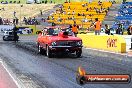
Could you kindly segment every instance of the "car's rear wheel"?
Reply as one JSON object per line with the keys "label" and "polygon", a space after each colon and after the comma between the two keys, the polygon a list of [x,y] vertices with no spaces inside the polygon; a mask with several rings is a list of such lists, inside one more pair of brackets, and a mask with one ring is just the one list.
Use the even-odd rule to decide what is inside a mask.
{"label": "car's rear wheel", "polygon": [[52,54],[48,46],[46,48],[46,54],[48,58],[52,58]]}
{"label": "car's rear wheel", "polygon": [[76,56],[77,58],[81,57],[82,51],[80,50],[81,51],[76,51]]}

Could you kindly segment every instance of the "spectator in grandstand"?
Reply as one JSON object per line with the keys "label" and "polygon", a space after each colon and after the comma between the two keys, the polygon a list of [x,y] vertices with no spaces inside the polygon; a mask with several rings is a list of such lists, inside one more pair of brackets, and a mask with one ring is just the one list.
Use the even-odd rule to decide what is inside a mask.
{"label": "spectator in grandstand", "polygon": [[79,26],[75,24],[77,23],[74,21],[74,25],[72,27],[72,32],[74,33],[75,37],[77,36],[78,32],[78,30]]}
{"label": "spectator in grandstand", "polygon": [[51,16],[51,20],[54,20],[54,16]]}
{"label": "spectator in grandstand", "polygon": [[95,9],[97,14],[100,13],[100,9],[96,8]]}
{"label": "spectator in grandstand", "polygon": [[64,16],[66,13],[66,11],[63,11]]}
{"label": "spectator in grandstand", "polygon": [[65,3],[68,3],[68,1],[66,0]]}
{"label": "spectator in grandstand", "polygon": [[72,27],[71,23],[69,26],[70,30]]}
{"label": "spectator in grandstand", "polygon": [[83,16],[85,16],[84,12],[82,15]]}
{"label": "spectator in grandstand", "polygon": [[79,14],[78,12],[78,16],[81,16],[80,12]]}
{"label": "spectator in grandstand", "polygon": [[127,30],[128,35],[132,35],[132,25],[130,25]]}
{"label": "spectator in grandstand", "polygon": [[75,21],[75,17],[73,15],[72,20]]}
{"label": "spectator in grandstand", "polygon": [[85,7],[85,4],[82,4],[82,7]]}
{"label": "spectator in grandstand", "polygon": [[88,20],[85,15],[85,18],[82,19],[82,22],[88,22]]}
{"label": "spectator in grandstand", "polygon": [[70,6],[68,6],[68,10],[71,10]]}
{"label": "spectator in grandstand", "polygon": [[62,22],[62,19],[59,15],[58,20],[58,22]]}
{"label": "spectator in grandstand", "polygon": [[95,24],[94,22],[95,31],[95,35],[100,35],[100,32],[102,24],[101,23],[98,19],[99,18],[95,18]]}
{"label": "spectator in grandstand", "polygon": [[87,7],[86,12],[89,10]]}
{"label": "spectator in grandstand", "polygon": [[89,10],[90,12],[92,9],[92,7],[90,7]]}
{"label": "spectator in grandstand", "polygon": [[110,35],[110,29],[108,24],[105,24],[105,33],[109,35]]}
{"label": "spectator in grandstand", "polygon": [[116,30],[116,34],[120,34],[118,35],[123,34],[123,28],[122,23],[121,25],[119,22],[118,27]]}
{"label": "spectator in grandstand", "polygon": [[75,12],[73,10],[72,15],[75,15]]}
{"label": "spectator in grandstand", "polygon": [[100,1],[98,1],[98,5],[102,5],[102,2]]}
{"label": "spectator in grandstand", "polygon": [[50,17],[48,15],[47,20],[50,20]]}

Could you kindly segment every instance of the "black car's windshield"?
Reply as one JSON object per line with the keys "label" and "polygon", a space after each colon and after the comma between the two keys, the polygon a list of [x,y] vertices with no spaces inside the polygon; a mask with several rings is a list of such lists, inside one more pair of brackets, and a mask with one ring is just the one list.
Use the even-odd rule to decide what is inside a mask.
{"label": "black car's windshield", "polygon": [[13,32],[9,32],[9,35],[13,35]]}

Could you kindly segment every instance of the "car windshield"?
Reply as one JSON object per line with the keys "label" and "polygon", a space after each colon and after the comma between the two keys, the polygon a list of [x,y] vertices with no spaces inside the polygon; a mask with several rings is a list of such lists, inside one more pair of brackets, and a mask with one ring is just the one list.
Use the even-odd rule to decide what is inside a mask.
{"label": "car windshield", "polygon": [[68,32],[68,35],[71,36],[73,35],[73,31],[72,33],[71,29],[67,28],[66,29],[62,29],[54,28],[56,29],[50,28],[49,28],[47,32],[49,36],[50,35],[56,36],[60,33],[58,32]]}

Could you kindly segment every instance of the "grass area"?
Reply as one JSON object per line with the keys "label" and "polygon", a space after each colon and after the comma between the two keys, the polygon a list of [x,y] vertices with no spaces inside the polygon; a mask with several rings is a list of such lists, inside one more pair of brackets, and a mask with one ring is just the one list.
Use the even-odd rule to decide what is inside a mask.
{"label": "grass area", "polygon": [[14,10],[16,13],[16,17],[19,19],[21,19],[21,22],[25,16],[27,19],[29,17],[33,17],[31,18],[38,16],[36,15],[40,14],[40,10],[45,11],[50,9],[54,9],[52,8],[56,5],[54,4],[50,4],[50,7],[49,4],[23,4],[23,7],[20,6],[20,4],[0,4],[0,8],[4,8],[4,10],[1,10],[0,17],[4,18],[8,18],[11,22],[12,21],[14,17],[13,12],[14,14]]}

